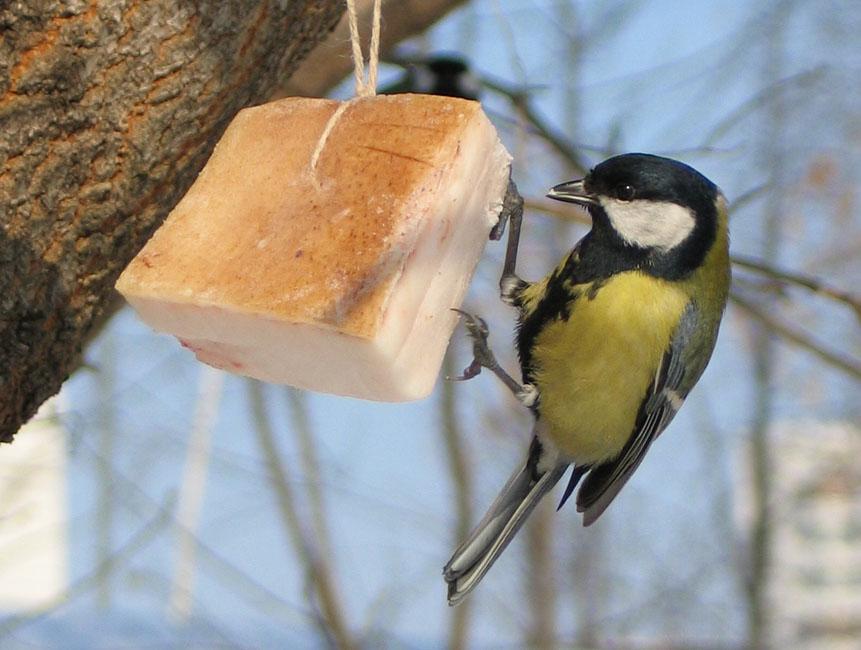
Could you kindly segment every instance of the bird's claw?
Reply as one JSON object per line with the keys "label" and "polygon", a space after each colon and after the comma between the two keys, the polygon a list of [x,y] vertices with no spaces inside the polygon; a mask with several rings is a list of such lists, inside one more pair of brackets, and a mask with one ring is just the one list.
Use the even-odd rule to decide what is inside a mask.
{"label": "bird's claw", "polygon": [[490,231],[489,238],[492,241],[499,241],[503,237],[509,217],[509,213],[504,210],[503,209],[497,222]]}
{"label": "bird's claw", "polygon": [[456,308],[452,310],[462,316],[470,336],[475,343],[480,341],[486,348],[486,343],[489,333],[489,329],[485,320],[480,317]]}
{"label": "bird's claw", "polygon": [[459,309],[452,309],[462,316],[468,333],[473,342],[473,361],[463,370],[462,374],[451,379],[457,381],[469,380],[480,374],[482,368],[495,369],[498,365],[494,355],[488,346],[487,339],[489,335],[489,329],[484,319]]}
{"label": "bird's claw", "polygon": [[451,381],[465,381],[473,378],[481,373],[481,364],[475,358],[462,372],[462,374],[455,376],[451,376],[445,377]]}

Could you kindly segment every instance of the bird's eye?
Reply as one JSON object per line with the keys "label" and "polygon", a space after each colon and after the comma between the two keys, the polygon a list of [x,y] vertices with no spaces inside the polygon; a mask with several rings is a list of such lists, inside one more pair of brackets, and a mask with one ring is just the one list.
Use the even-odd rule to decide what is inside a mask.
{"label": "bird's eye", "polygon": [[617,187],[616,194],[617,198],[623,201],[629,201],[633,200],[636,194],[636,190],[632,185],[628,184],[624,184]]}

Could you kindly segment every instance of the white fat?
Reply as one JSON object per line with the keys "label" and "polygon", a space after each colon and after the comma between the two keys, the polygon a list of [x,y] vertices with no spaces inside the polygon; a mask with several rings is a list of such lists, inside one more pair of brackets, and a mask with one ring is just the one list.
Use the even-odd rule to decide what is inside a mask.
{"label": "white fat", "polygon": [[508,184],[510,159],[489,121],[482,120],[464,133],[459,154],[448,166],[437,191],[412,196],[406,219],[425,219],[417,240],[404,243],[411,251],[386,305],[382,323],[374,339],[363,339],[337,332],[331,328],[277,320],[247,311],[200,306],[190,302],[173,302],[130,295],[128,299],[144,320],[158,330],[173,333],[205,363],[240,374],[317,391],[385,401],[413,400],[427,396],[434,387],[449,339],[459,317],[451,309],[460,306],[491,229],[497,220],[500,203]]}
{"label": "white fat", "polygon": [[691,210],[674,203],[643,200],[625,201],[601,196],[600,201],[614,229],[626,243],[643,248],[656,248],[667,251],[682,243],[691,233],[695,225],[695,220]]}

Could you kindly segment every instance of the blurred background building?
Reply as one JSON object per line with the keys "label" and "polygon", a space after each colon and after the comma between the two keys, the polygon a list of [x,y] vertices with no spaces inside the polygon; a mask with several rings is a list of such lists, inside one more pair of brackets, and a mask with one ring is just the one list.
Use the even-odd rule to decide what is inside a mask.
{"label": "blurred background building", "polygon": [[22,442],[3,450],[0,456],[0,613],[12,614],[35,613],[49,610],[61,601],[68,587],[69,562],[67,488],[67,444],[66,433],[58,416],[64,410],[61,400],[54,398],[44,403],[35,419],[22,429]]}
{"label": "blurred background building", "polygon": [[[814,648],[855,649],[861,636],[861,462],[861,430],[853,422],[808,421],[776,422],[771,431],[774,480],[771,543],[773,547],[768,580],[768,597],[770,613],[769,636],[775,648]],[[750,495],[749,490],[740,490],[737,497],[743,505]]]}

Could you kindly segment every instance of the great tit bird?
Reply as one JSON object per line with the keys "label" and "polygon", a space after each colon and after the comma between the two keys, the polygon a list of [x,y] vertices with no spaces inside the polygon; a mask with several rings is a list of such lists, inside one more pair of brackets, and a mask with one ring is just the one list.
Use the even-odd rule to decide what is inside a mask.
{"label": "great tit bird", "polygon": [[545,279],[530,284],[515,276],[513,254],[500,283],[503,300],[518,308],[517,347],[523,379],[522,386],[500,368],[486,343],[487,329],[482,319],[464,314],[476,357],[461,379],[476,375],[484,366],[500,376],[534,414],[534,435],[525,464],[513,474],[480,523],[456,551],[444,569],[449,603],[455,605],[477,585],[517,532],[536,505],[573,464],[573,473],[560,503],[561,507],[583,478],[575,503],[587,527],[605,511],[642,461],[651,444],[669,424],[706,367],[714,347],[730,284],[726,201],[717,186],[687,164],[657,156],[635,152],[613,157],[597,165],[584,179],[555,185],[547,196],[585,207],[592,219],[592,229]]}

